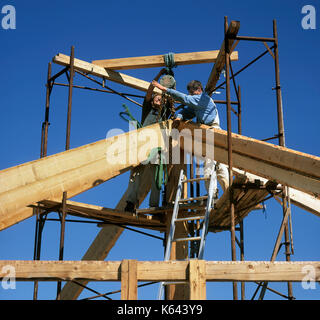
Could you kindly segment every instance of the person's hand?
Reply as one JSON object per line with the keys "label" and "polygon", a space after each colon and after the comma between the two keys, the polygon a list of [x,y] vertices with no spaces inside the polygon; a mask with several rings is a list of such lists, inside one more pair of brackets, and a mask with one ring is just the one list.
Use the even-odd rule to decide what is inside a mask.
{"label": "person's hand", "polygon": [[152,83],[153,86],[158,88],[159,89],[163,91],[165,91],[168,89],[157,82],[158,81],[153,80]]}
{"label": "person's hand", "polygon": [[153,86],[158,88],[158,87],[160,84],[155,80],[153,80],[152,83]]}

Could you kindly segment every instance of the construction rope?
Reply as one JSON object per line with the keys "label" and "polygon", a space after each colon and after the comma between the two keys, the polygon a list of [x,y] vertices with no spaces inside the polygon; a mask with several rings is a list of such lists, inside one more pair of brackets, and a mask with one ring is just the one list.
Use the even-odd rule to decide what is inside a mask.
{"label": "construction rope", "polygon": [[174,76],[172,69],[173,68],[177,67],[174,60],[174,53],[170,52],[169,53],[164,55],[164,60],[166,67],[167,74]]}

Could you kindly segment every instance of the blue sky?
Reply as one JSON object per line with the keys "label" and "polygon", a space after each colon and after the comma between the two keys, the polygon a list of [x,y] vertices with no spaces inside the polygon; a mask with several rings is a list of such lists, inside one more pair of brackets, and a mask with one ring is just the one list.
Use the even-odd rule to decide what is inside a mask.
{"label": "blue sky", "polygon": [[[320,26],[316,25],[316,30],[303,30],[301,23],[303,16],[301,10],[304,5],[313,5],[316,10],[317,23],[320,18],[320,3],[314,0],[250,1],[172,1],[164,3],[156,3],[149,1],[34,1],[0,1],[0,7],[9,4],[16,8],[16,30],[0,30],[1,47],[0,104],[2,110],[0,120],[0,170],[39,158],[40,151],[41,125],[44,118],[45,88],[48,62],[59,52],[69,55],[71,46],[75,45],[75,57],[87,61],[102,59],[153,55],[171,52],[179,53],[220,49],[223,38],[224,16],[241,22],[239,35],[272,37],[272,19],[277,19],[279,42],[280,69],[287,147],[319,156],[319,109],[320,93],[318,80],[320,39]],[[275,85],[273,58],[267,55],[236,78],[242,89],[243,121],[243,134],[258,139],[270,137],[277,133]],[[71,132],[71,148],[103,139],[110,129],[117,128],[127,131],[129,126],[119,116],[123,102],[127,104],[135,116],[139,117],[140,108],[117,96],[74,89]],[[254,211],[245,220],[245,255],[247,260],[269,260],[281,221],[282,209],[276,201],[270,199],[266,204],[266,212]],[[318,245],[320,221],[316,216],[293,206],[293,237],[295,253],[291,260],[317,261],[320,257]],[[31,218],[0,233],[0,260],[33,260],[35,219]],[[161,241],[125,230],[109,255],[108,260],[136,259],[141,260],[162,260],[163,249]],[[48,154],[64,151],[65,141],[67,98],[67,88],[54,87],[51,97]],[[65,260],[80,260],[99,230],[96,225],[67,223],[66,231]],[[127,173],[74,198],[73,200],[113,208],[120,199],[128,178]],[[228,231],[209,235],[205,255],[206,260],[231,260],[230,235]],[[189,80],[197,79],[206,84],[212,64],[181,66],[174,69],[178,90],[184,91]],[[58,223],[47,222],[43,235],[42,260],[58,260],[60,227]],[[262,43],[241,41],[237,48],[240,60],[233,63],[234,71],[238,70],[266,49]],[[17,282],[15,291],[0,289],[0,299],[32,299],[33,283]],[[210,283],[207,287],[208,299],[232,299],[232,285],[228,283]],[[292,285],[296,299],[320,299],[320,288],[318,283],[315,290],[304,290],[299,282]],[[56,283],[39,283],[39,299],[55,299]],[[158,73],[158,68],[122,71],[130,75],[149,81]],[[121,283],[90,283],[91,287],[102,293],[119,289]],[[138,293],[139,299],[152,299],[156,297],[158,286],[140,288]],[[107,85],[119,91],[141,94],[141,92],[111,83]],[[225,105],[218,105],[222,128],[226,129]],[[286,283],[272,283],[271,287],[286,294]],[[246,294],[247,299],[251,298],[256,286],[248,283]],[[93,86],[76,75],[75,84]],[[280,299],[276,294],[267,293],[266,299]],[[222,89],[216,99],[224,99],[226,92]],[[79,298],[84,298],[93,294],[85,290]],[[278,256],[278,260],[285,260],[283,249]],[[232,117],[233,129],[236,133],[236,118]],[[62,68],[53,64],[53,74]],[[65,76],[58,81],[67,83]]]}

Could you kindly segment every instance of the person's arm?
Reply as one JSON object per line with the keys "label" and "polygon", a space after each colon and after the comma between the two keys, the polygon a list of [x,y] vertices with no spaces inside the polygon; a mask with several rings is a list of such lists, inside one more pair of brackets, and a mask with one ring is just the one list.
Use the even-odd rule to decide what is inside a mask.
{"label": "person's arm", "polygon": [[168,88],[167,88],[163,86],[159,83],[158,84],[157,80],[153,80],[151,84],[154,86],[152,87],[157,87],[159,89],[164,92],[167,92]]}
{"label": "person's arm", "polygon": [[181,110],[180,109],[176,115],[176,119],[185,120],[189,120],[195,117],[196,115],[193,109],[188,107],[186,107]]}
{"label": "person's arm", "polygon": [[199,98],[198,96],[188,95],[187,95],[176,90],[167,88],[155,81],[153,81],[152,84],[156,87],[168,94],[176,100],[192,108],[198,108],[199,106],[198,104]]}
{"label": "person's arm", "polygon": [[195,109],[199,108],[199,96],[197,95],[188,95],[173,89],[169,89],[165,92],[169,95],[175,100],[180,102],[185,105],[193,109]]}
{"label": "person's arm", "polygon": [[147,91],[145,98],[146,101],[150,101],[152,98],[153,91],[155,86],[154,87],[154,82],[157,82],[161,76],[162,75],[166,72],[166,69],[164,68],[162,69],[161,69],[154,79],[150,84]]}
{"label": "person's arm", "polygon": [[161,76],[163,74],[166,72],[166,69],[164,68],[159,71],[159,72],[155,77],[154,79],[150,84],[147,91],[146,95],[143,102],[143,106],[142,110],[141,121],[142,124],[149,113],[151,109],[151,104],[152,96],[154,88],[153,82],[154,81],[157,81]]}

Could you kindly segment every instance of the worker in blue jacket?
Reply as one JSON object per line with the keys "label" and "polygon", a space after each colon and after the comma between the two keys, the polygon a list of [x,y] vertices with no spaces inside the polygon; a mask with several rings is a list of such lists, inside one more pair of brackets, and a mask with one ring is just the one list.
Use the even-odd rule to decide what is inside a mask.
{"label": "worker in blue jacket", "polygon": [[[218,111],[213,100],[203,89],[201,82],[197,80],[192,80],[187,84],[188,95],[180,92],[176,90],[167,88],[163,86],[156,81],[152,82],[153,86],[158,88],[176,100],[187,106],[176,114],[176,120],[187,120],[196,118],[196,122],[220,129],[220,123]],[[218,163],[212,159],[207,158],[204,167],[204,177],[210,177],[211,172],[215,174],[224,192],[229,185],[229,176],[227,168],[224,164]],[[208,192],[209,187],[209,182],[208,180],[204,183]]]}

